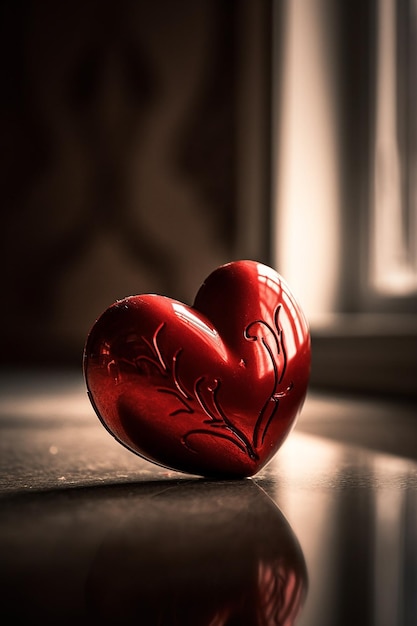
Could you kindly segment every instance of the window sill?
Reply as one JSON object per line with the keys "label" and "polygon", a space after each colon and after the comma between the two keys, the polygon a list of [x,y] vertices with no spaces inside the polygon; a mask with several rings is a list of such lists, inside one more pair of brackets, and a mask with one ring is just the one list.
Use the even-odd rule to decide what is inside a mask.
{"label": "window sill", "polygon": [[405,315],[340,315],[311,323],[312,357],[311,388],[348,392],[356,392],[417,398],[417,316]]}

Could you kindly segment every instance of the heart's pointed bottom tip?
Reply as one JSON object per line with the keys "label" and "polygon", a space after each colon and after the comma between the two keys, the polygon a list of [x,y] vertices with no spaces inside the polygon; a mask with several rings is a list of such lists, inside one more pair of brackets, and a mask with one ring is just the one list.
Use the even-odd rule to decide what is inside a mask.
{"label": "heart's pointed bottom tip", "polygon": [[167,470],[175,471],[181,474],[186,474],[194,476],[201,479],[216,481],[228,481],[226,482],[240,481],[252,478],[257,475],[264,466],[244,464],[236,464],[235,468],[227,468],[227,469],[219,467],[205,468],[199,468],[186,466],[178,467],[171,466],[169,467],[165,466]]}

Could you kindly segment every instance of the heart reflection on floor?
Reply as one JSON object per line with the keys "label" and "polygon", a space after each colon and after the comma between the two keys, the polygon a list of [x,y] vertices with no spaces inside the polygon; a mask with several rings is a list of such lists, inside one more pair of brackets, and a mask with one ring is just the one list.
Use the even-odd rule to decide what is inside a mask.
{"label": "heart reflection on floor", "polygon": [[297,540],[283,514],[262,490],[249,479],[238,483],[193,481],[167,488],[159,484],[142,498],[133,498],[130,512],[106,536],[91,565],[86,586],[86,600],[89,612],[105,621],[163,626],[222,626],[228,625],[263,626],[281,624],[294,624],[307,593],[307,574],[303,555]]}

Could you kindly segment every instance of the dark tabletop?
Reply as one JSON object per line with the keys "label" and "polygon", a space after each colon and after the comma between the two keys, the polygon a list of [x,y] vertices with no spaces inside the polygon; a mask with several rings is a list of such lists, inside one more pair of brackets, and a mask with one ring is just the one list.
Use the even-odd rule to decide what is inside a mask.
{"label": "dark tabletop", "polygon": [[1,494],[0,523],[0,615],[4,624],[31,623],[39,618],[44,624],[120,624],[217,626],[297,624],[301,626],[354,625],[379,626],[415,626],[417,622],[417,420],[415,404],[390,400],[331,395],[310,391],[297,425],[271,462],[258,475],[245,480],[216,481],[174,472],[152,464],[127,451],[106,432],[91,408],[80,372],[22,371],[2,373],[0,406]]}

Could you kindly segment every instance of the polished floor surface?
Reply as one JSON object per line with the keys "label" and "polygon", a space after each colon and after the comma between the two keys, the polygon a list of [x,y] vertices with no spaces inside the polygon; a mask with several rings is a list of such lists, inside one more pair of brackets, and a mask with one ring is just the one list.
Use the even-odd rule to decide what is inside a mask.
{"label": "polished floor surface", "polygon": [[86,624],[140,624],[146,626],[219,626],[296,624],[302,626],[415,626],[417,622],[417,417],[415,405],[384,400],[332,396],[310,391],[296,427],[269,465],[253,478],[239,481],[211,481],[155,467],[124,449],[103,428],[90,407],[80,373],[40,372],[4,372],[1,379],[0,416],[0,614],[3,623]]}

